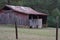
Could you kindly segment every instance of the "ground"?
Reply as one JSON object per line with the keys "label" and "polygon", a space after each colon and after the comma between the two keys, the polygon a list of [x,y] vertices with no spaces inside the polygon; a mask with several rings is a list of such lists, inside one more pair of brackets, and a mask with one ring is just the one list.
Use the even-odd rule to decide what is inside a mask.
{"label": "ground", "polygon": [[[55,33],[56,35],[55,31],[55,28],[49,28],[37,29],[30,29],[22,28],[18,28],[18,33],[19,39],[17,40],[55,40],[55,35],[56,37]],[[16,40],[15,37],[15,28],[12,26],[10,26],[0,25],[0,40]],[[59,29],[59,40],[60,40],[60,27]]]}

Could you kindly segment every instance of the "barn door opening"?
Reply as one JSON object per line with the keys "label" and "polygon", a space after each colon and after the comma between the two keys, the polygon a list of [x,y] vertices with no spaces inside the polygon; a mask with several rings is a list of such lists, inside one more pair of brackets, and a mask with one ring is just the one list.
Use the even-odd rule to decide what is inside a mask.
{"label": "barn door opening", "polygon": [[29,15],[29,24],[30,28],[42,28],[42,20],[39,16],[35,15]]}

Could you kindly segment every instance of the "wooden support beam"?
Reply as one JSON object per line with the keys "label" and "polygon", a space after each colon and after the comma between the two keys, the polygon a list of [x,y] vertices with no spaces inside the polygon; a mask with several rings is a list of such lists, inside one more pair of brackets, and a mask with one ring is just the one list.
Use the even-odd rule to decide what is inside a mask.
{"label": "wooden support beam", "polygon": [[46,29],[48,27],[48,23],[47,16],[46,17]]}
{"label": "wooden support beam", "polygon": [[[39,16],[37,16],[37,19],[39,19]],[[37,29],[38,27],[38,22],[37,24]]]}
{"label": "wooden support beam", "polygon": [[33,19],[33,16],[31,16],[31,19]]}
{"label": "wooden support beam", "polygon": [[39,16],[37,16],[37,19],[39,19]]}

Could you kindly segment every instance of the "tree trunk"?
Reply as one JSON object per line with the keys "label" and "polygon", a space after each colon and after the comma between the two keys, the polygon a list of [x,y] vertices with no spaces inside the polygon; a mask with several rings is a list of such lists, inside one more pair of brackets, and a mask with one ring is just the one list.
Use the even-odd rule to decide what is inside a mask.
{"label": "tree trunk", "polygon": [[10,5],[10,0],[7,0],[7,4]]}

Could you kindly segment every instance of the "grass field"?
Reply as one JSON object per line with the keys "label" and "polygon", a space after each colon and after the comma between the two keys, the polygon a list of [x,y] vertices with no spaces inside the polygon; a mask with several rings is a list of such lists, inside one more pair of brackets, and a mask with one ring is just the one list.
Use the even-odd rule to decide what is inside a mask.
{"label": "grass field", "polygon": [[[19,40],[55,40],[55,35],[56,37],[55,32],[55,28],[50,28],[38,29],[30,29],[18,28],[18,32]],[[11,27],[9,26],[4,26],[0,25],[0,40],[16,40],[15,37],[15,29],[12,25]],[[60,28],[59,30],[59,40],[60,40]]]}

